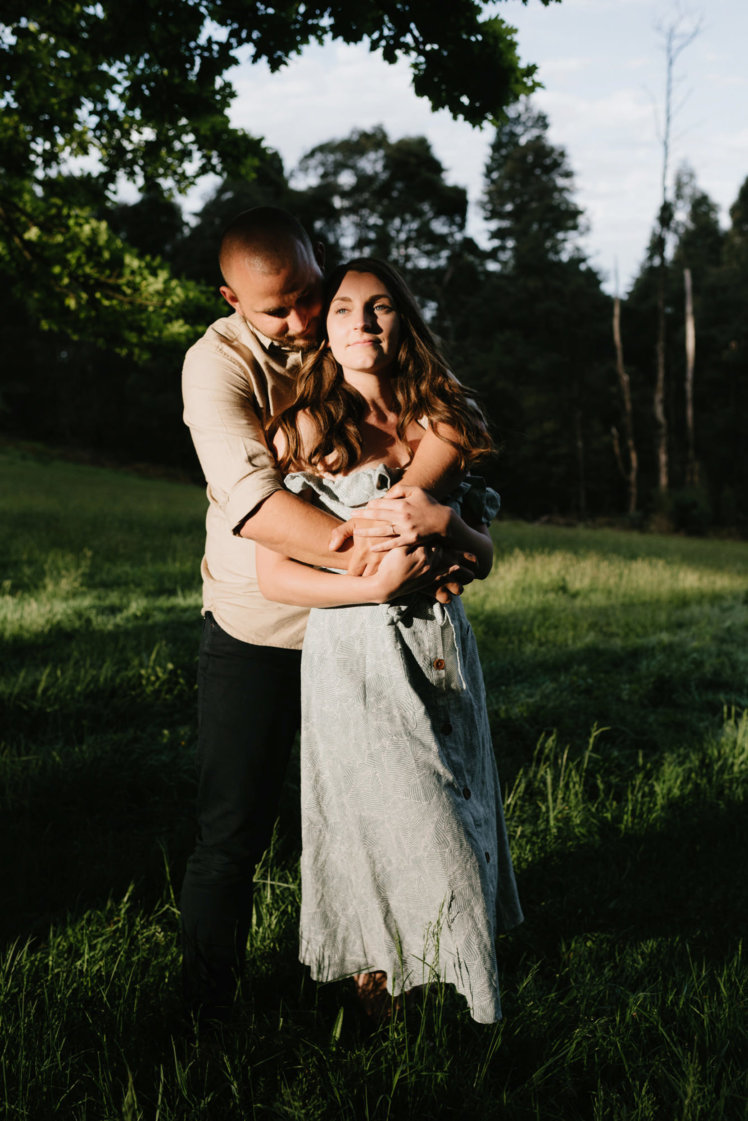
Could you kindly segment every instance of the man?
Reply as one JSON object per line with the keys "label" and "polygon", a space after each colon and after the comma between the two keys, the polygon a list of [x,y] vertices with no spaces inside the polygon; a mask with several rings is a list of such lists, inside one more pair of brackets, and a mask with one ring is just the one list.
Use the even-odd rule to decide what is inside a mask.
{"label": "man", "polygon": [[[186,354],[183,375],[184,415],[207,481],[206,549],[202,564],[204,624],[198,666],[199,765],[198,838],[187,867],[180,900],[185,996],[192,1010],[203,1017],[224,1019],[230,1008],[241,971],[250,921],[254,867],[268,844],[276,816],[282,782],[299,721],[299,665],[306,610],[265,601],[257,589],[254,541],[313,565],[361,571],[371,558],[363,541],[346,540],[339,552],[329,550],[331,535],[340,522],[286,491],[263,433],[264,421],[295,398],[295,379],[304,353],[316,343],[322,307],[322,255],[295,218],[278,208],[260,207],[240,214],[227,229],[221,242],[220,265],[225,284],[219,289],[234,313],[215,322]],[[402,481],[433,490],[455,467],[456,451],[427,431]]]}

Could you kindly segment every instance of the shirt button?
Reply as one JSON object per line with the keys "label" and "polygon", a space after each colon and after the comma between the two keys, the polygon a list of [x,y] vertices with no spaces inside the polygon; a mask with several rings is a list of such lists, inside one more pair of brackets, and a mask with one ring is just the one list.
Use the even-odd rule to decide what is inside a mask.
{"label": "shirt button", "polygon": [[444,670],[445,666],[445,660],[442,658],[437,658],[433,660],[433,667],[437,670]]}
{"label": "shirt button", "polygon": [[447,735],[451,734],[453,728],[450,722],[445,722],[442,727],[443,734]]}
{"label": "shirt button", "polygon": [[485,852],[485,858],[487,863],[490,863],[490,854],[489,852]]}
{"label": "shirt button", "polygon": [[471,796],[471,790],[466,785],[463,789],[463,795],[466,800],[470,798]]}

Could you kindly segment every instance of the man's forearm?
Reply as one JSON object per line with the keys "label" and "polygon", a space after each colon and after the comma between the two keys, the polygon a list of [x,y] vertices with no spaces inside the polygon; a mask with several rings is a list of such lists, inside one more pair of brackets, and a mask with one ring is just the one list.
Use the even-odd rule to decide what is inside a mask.
{"label": "man's forearm", "polygon": [[240,536],[253,540],[274,551],[315,566],[335,568],[347,568],[351,543],[335,553],[328,548],[332,531],[341,523],[338,519],[285,490],[278,490],[269,495],[251,514],[242,525]]}
{"label": "man's forearm", "polygon": [[[315,566],[347,569],[354,543],[349,536],[335,552],[331,551],[329,545],[332,533],[341,523],[338,519],[284,490],[274,492],[259,505],[244,522],[240,531],[241,536],[255,541],[274,551]],[[443,495],[453,489],[462,476],[457,449],[427,429],[403,478],[403,482]],[[361,557],[357,569],[363,571]]]}

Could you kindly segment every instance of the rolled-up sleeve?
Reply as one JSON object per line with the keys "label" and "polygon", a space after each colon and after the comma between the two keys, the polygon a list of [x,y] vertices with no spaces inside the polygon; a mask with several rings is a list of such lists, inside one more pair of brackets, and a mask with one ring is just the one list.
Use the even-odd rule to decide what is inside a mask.
{"label": "rolled-up sleeve", "polygon": [[210,499],[225,515],[227,526],[237,535],[247,517],[274,491],[282,489],[282,481],[275,460],[266,443],[261,418],[261,407],[244,366],[227,351],[206,348],[196,345],[186,354],[182,377],[184,420],[188,427],[207,483]]}

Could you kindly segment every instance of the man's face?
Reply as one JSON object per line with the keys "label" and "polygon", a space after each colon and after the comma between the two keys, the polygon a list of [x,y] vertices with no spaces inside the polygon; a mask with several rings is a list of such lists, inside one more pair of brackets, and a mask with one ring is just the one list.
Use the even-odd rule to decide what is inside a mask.
{"label": "man's face", "polygon": [[322,273],[317,259],[302,243],[294,243],[287,260],[276,272],[257,266],[262,263],[250,258],[239,257],[232,262],[229,278],[232,284],[221,287],[220,291],[231,307],[240,312],[258,331],[289,348],[306,349],[316,342],[321,326],[322,292]]}

